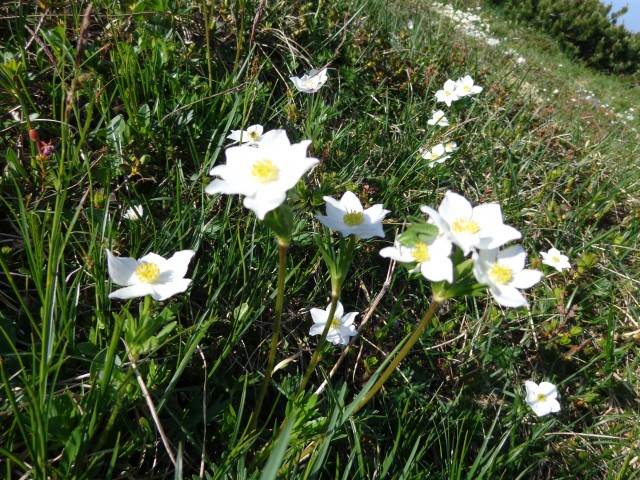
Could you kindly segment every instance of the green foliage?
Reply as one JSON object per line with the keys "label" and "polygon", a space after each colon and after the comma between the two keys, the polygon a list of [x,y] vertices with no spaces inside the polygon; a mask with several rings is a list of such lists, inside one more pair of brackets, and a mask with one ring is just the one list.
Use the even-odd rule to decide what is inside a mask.
{"label": "green foliage", "polygon": [[640,69],[640,34],[631,33],[621,25],[616,25],[616,18],[625,13],[626,7],[618,12],[611,13],[611,5],[607,5],[599,0],[489,0],[494,4],[500,6],[505,15],[522,21],[550,35],[559,42],[566,53],[575,58],[583,61],[587,66],[602,71],[620,74],[634,74]]}
{"label": "green foliage", "polygon": [[[158,478],[487,478],[634,478],[637,474],[639,360],[637,346],[640,211],[637,199],[638,133],[576,94],[580,87],[602,90],[602,101],[639,109],[638,94],[614,77],[598,77],[572,65],[560,74],[552,66],[559,62],[546,51],[518,71],[505,58],[460,34],[422,2],[292,1],[99,0],[85,21],[86,2],[10,1],[0,4],[0,158],[0,293],[0,477],[65,479]],[[420,276],[393,269],[378,254],[413,215],[421,220],[401,238],[409,244],[432,238],[419,206],[437,206],[447,188],[462,193],[475,203],[500,202],[507,222],[520,228],[531,266],[548,275],[529,295],[531,310],[503,310],[484,295],[447,301],[381,392],[353,415],[391,351],[399,351],[428,307],[432,289]],[[293,142],[312,136],[311,153],[321,163],[290,192],[292,210],[274,213],[270,227],[291,242],[286,263],[286,293],[276,363],[255,432],[247,428],[263,380],[274,313],[278,247],[268,226],[256,220],[237,196],[206,196],[210,168],[224,161],[228,132],[256,123],[286,130]],[[151,251],[167,256],[182,248],[197,251],[186,276],[193,280],[188,291],[162,304],[112,300],[105,251],[138,258]],[[348,188],[367,206],[381,202],[387,210],[386,239],[354,243],[343,257],[317,251],[315,214],[324,213],[323,196],[339,197]],[[309,337],[309,309],[328,304],[331,267],[343,277],[343,305],[369,321],[335,373],[330,373],[344,350],[328,345],[302,396],[294,398],[315,344]],[[549,33],[561,28],[585,44],[601,33],[591,56],[600,63],[618,45],[612,71],[625,71],[638,47],[601,21],[602,9],[585,1],[571,18],[547,1]],[[450,109],[451,128],[431,129],[426,122],[437,107],[433,94],[445,80],[471,74],[484,91]],[[556,416],[536,418],[524,402],[522,382],[528,379],[557,382],[563,410]],[[327,64],[330,80],[313,98],[295,93],[287,78]],[[430,169],[419,152],[450,138],[461,146],[447,162]],[[558,273],[541,264],[538,252],[553,245],[570,255],[572,271]],[[142,204],[146,215],[134,222],[124,218],[126,208]],[[177,459],[174,466],[158,436],[161,424]],[[455,277],[473,281],[470,262],[459,264]],[[533,2],[517,2],[523,18],[534,19]],[[49,157],[41,153],[43,142],[56,149]],[[156,407],[158,423],[151,416],[148,400]]]}

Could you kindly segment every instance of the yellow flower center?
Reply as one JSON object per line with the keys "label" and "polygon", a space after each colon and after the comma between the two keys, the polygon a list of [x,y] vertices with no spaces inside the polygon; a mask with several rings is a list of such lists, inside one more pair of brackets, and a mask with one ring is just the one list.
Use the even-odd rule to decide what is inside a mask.
{"label": "yellow flower center", "polygon": [[143,283],[152,284],[156,283],[160,276],[160,269],[157,264],[151,263],[142,263],[136,268],[135,273],[142,284]]}
{"label": "yellow flower center", "polygon": [[471,89],[471,85],[465,85],[464,84],[463,89],[465,92],[469,92]]}
{"label": "yellow flower center", "polygon": [[428,248],[426,244],[422,242],[420,242],[411,250],[411,254],[413,258],[417,263],[421,263],[426,262],[430,259]]}
{"label": "yellow flower center", "polygon": [[513,274],[512,270],[508,267],[495,263],[489,272],[489,276],[491,280],[498,284],[505,285],[509,283],[513,279]]}
{"label": "yellow flower center", "polygon": [[558,263],[560,262],[560,258],[558,256],[554,256],[553,255],[552,260],[554,263]]}
{"label": "yellow flower center", "polygon": [[445,147],[446,149],[450,149],[455,148],[453,143],[452,142],[448,142],[445,145]]}
{"label": "yellow flower center", "polygon": [[536,397],[537,401],[540,402],[546,402],[547,400],[547,396],[542,393],[538,393]]}
{"label": "yellow flower center", "polygon": [[303,83],[306,88],[313,89],[316,87],[317,83],[315,76],[304,80]]}
{"label": "yellow flower center", "polygon": [[255,141],[258,140],[259,136],[259,135],[258,131],[254,130],[247,132],[247,135],[251,141]]}
{"label": "yellow flower center", "polygon": [[455,233],[464,234],[475,234],[479,232],[480,228],[476,221],[472,219],[462,218],[458,218],[452,223],[451,228]]}
{"label": "yellow flower center", "polygon": [[348,226],[355,226],[363,224],[365,219],[363,213],[354,211],[348,213],[343,216],[343,222]]}
{"label": "yellow flower center", "polygon": [[337,329],[339,328],[341,324],[340,320],[336,317],[334,316],[333,320],[331,322],[331,326],[332,328]]}
{"label": "yellow flower center", "polygon": [[256,180],[260,183],[265,184],[270,183],[278,179],[279,173],[278,169],[271,160],[267,159],[263,159],[255,163],[252,168],[251,173]]}

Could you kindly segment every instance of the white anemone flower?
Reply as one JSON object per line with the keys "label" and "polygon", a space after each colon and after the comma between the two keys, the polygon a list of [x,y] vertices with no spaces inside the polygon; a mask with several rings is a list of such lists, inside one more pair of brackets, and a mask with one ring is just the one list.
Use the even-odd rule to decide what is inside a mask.
{"label": "white anemone flower", "polygon": [[543,258],[542,263],[550,266],[555,268],[558,272],[562,272],[564,268],[565,269],[570,269],[571,267],[567,256],[563,255],[560,251],[555,248],[551,248],[548,252],[540,252]]}
{"label": "white anemone flower", "polygon": [[444,111],[441,110],[433,111],[432,118],[426,122],[430,125],[436,126],[434,125],[436,125],[440,127],[444,127],[449,126],[449,122],[445,115]]}
{"label": "white anemone flower", "polygon": [[390,211],[383,209],[382,204],[376,204],[365,210],[362,205],[359,199],[353,192],[347,191],[339,201],[327,196],[323,197],[326,203],[326,216],[318,215],[316,217],[319,221],[329,228],[338,231],[344,236],[354,235],[359,238],[364,239],[375,237],[384,237],[382,222],[384,218]]}
{"label": "white anemone flower", "polygon": [[525,384],[527,394],[526,399],[527,404],[531,407],[536,415],[541,416],[560,411],[561,407],[557,399],[558,394],[556,386],[549,382],[541,382],[539,385],[532,381],[526,381]]}
{"label": "white anemone flower", "polygon": [[305,93],[314,93],[320,89],[326,82],[328,78],[326,67],[321,70],[312,69],[309,73],[304,75],[300,78],[296,77],[290,77],[290,79],[294,84],[298,91]]}
{"label": "white anemone flower", "polygon": [[[330,320],[331,324],[326,339],[335,345],[339,344],[344,345],[348,345],[350,337],[357,335],[357,331],[353,323],[359,312],[351,312],[344,315],[344,309],[342,304],[338,301],[336,307],[335,316]],[[325,310],[315,308],[311,308],[310,312],[314,323],[310,328],[309,335],[321,335],[327,323],[331,307],[331,303]]]}
{"label": "white anemone flower", "polygon": [[142,219],[144,215],[144,210],[142,204],[137,204],[139,205],[134,205],[128,208],[123,215],[124,218],[131,221],[136,221]]}
{"label": "white anemone flower", "polygon": [[448,79],[444,84],[443,89],[437,91],[435,94],[437,102],[444,102],[449,108],[452,102],[457,100],[460,98],[456,90],[456,82],[450,79]]}
{"label": "white anemone flower", "polygon": [[451,153],[457,150],[458,148],[457,143],[454,141],[449,140],[444,143],[445,152],[447,153]]}
{"label": "white anemone flower", "polygon": [[521,238],[521,233],[516,229],[503,223],[501,208],[498,203],[486,204],[473,207],[467,199],[460,195],[448,190],[437,212],[431,208],[426,206],[421,207],[422,211],[430,216],[432,221],[449,237],[452,242],[460,247],[466,255],[474,249],[495,249],[510,241]]}
{"label": "white anemone flower", "polygon": [[115,257],[110,250],[106,250],[109,275],[113,283],[125,287],[114,291],[110,294],[109,298],[127,299],[151,295],[154,300],[162,301],[178,293],[184,292],[191,283],[191,279],[185,279],[189,263],[195,252],[191,250],[185,250],[177,252],[170,258],[166,259],[154,253],[150,253],[138,260],[130,257]]}
{"label": "white anemone flower", "polygon": [[500,251],[496,249],[486,250],[480,250],[474,257],[475,261],[473,271],[478,282],[489,287],[489,291],[499,304],[506,307],[528,307],[528,302],[518,289],[524,289],[532,287],[541,280],[543,274],[536,270],[524,269],[526,253],[522,246],[515,245]]}
{"label": "white anemone flower", "polygon": [[429,160],[429,167],[432,167],[439,163],[442,163],[451,156],[445,155],[446,149],[444,144],[439,144],[435,146],[430,150],[426,150],[422,155],[422,158]]}
{"label": "white anemone flower", "polygon": [[392,259],[402,263],[416,263],[416,267],[409,272],[419,272],[427,279],[431,281],[437,282],[445,280],[451,284],[453,281],[453,265],[449,256],[452,250],[452,244],[445,236],[438,236],[428,243],[420,242],[409,247],[405,247],[396,241],[393,247],[389,247],[383,248],[379,253],[383,257]]}
{"label": "white anemone flower", "polygon": [[222,178],[213,180],[204,190],[209,194],[239,194],[245,196],[243,203],[245,207],[253,211],[261,221],[268,212],[275,209],[285,201],[287,191],[295,185],[305,173],[318,163],[318,159],[307,157],[307,151],[311,141],[307,140],[295,144],[291,144],[284,130],[273,130],[264,134],[262,139],[256,148],[243,145],[229,148],[225,151],[227,164],[214,167],[209,173]]}
{"label": "white anemone flower", "polygon": [[247,127],[247,130],[232,130],[230,135],[227,136],[227,138],[236,142],[249,145],[257,145],[262,138],[263,134],[263,126],[258,124]]}
{"label": "white anemone flower", "polygon": [[459,98],[463,98],[461,97],[477,94],[482,91],[482,87],[474,84],[474,80],[469,74],[464,77],[460,78],[456,82],[456,87],[455,91]]}

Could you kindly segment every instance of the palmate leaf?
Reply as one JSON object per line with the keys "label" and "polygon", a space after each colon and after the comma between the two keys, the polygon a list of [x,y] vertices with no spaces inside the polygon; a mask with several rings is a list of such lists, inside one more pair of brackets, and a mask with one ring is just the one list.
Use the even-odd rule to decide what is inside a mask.
{"label": "palmate leaf", "polygon": [[438,227],[432,224],[422,223],[412,223],[398,238],[398,242],[403,246],[409,248],[417,244],[422,243],[428,244],[434,240],[438,234],[439,230]]}

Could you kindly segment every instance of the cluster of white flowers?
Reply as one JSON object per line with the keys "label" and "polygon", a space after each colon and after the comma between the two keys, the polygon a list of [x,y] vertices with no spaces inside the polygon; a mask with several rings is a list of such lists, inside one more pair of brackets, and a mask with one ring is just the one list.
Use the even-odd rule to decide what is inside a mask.
{"label": "cluster of white flowers", "polygon": [[447,106],[451,106],[451,103],[465,97],[477,94],[482,91],[482,87],[476,85],[473,79],[469,74],[455,81],[450,79],[445,82],[442,89],[437,91],[435,95],[438,102],[444,102]]}
{"label": "cluster of white flowers", "polygon": [[484,40],[490,45],[499,43],[499,40],[491,37],[489,33],[490,29],[489,25],[483,21],[480,16],[468,10],[467,11],[454,9],[454,7],[448,4],[440,4],[434,2],[433,7],[435,11],[441,15],[450,19],[454,24],[454,28],[458,31],[467,36]]}

